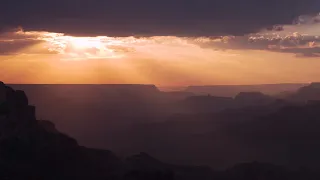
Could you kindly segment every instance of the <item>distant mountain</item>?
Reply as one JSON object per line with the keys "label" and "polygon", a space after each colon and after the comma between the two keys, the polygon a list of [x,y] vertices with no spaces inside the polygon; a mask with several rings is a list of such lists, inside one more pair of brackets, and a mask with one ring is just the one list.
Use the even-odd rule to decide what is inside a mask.
{"label": "distant mountain", "polygon": [[288,100],[298,101],[305,102],[312,100],[320,100],[320,82],[316,82],[312,83],[303,87],[299,88],[297,92],[287,97]]}
{"label": "distant mountain", "polygon": [[174,105],[178,108],[177,111],[181,113],[208,113],[219,112],[228,109],[236,109],[248,107],[259,106],[264,106],[275,102],[277,100],[270,96],[264,94],[260,92],[241,92],[234,97],[220,97],[208,95],[204,95],[192,96],[188,97]]}
{"label": "distant mountain", "polygon": [[271,84],[251,85],[218,85],[198,86],[191,86],[187,87],[185,91],[187,92],[191,92],[200,95],[205,95],[209,94],[213,96],[233,97],[240,93],[241,92],[261,92],[265,94],[272,95],[280,93],[286,91],[295,91],[304,86],[308,84],[306,84],[301,83],[301,84],[296,83],[298,84]]}

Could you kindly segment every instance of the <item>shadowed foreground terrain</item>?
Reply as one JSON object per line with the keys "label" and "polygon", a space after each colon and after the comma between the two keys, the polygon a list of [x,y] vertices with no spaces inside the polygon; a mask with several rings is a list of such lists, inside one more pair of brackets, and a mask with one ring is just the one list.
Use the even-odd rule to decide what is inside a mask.
{"label": "shadowed foreground terrain", "polygon": [[[0,82],[0,179],[45,179],[115,179],[142,180],[146,179],[165,180],[177,179],[186,180],[190,179],[199,180],[213,179],[230,180],[256,180],[260,179],[273,180],[303,180],[319,179],[320,177],[316,170],[302,167],[304,165],[310,165],[310,158],[313,159],[313,167],[317,167],[319,160],[318,154],[320,146],[316,143],[318,139],[320,105],[313,101],[306,104],[292,105],[288,106],[280,100],[271,103],[281,104],[277,106],[273,104],[271,110],[259,112],[259,106],[255,109],[247,108],[231,109],[212,114],[204,118],[200,114],[188,115],[179,115],[170,117],[178,121],[169,121],[147,124],[143,123],[134,127],[139,127],[139,131],[128,132],[128,135],[147,134],[140,136],[140,142],[158,143],[159,150],[167,151],[166,147],[170,141],[170,135],[173,139],[181,137],[180,141],[172,141],[174,147],[176,142],[180,142],[179,146],[188,153],[205,153],[201,150],[211,151],[210,144],[214,144],[215,148],[222,150],[221,144],[217,140],[224,141],[226,137],[233,137],[231,141],[238,142],[246,148],[233,148],[234,144],[224,144],[224,150],[229,150],[229,159],[242,159],[237,157],[245,151],[249,153],[256,152],[268,152],[265,156],[266,160],[270,159],[285,165],[292,163],[300,164],[301,168],[287,168],[267,163],[261,163],[250,161],[238,161],[242,163],[223,170],[215,170],[205,166],[176,165],[159,161],[146,153],[142,153],[126,158],[120,158],[110,151],[88,148],[79,145],[76,140],[58,131],[52,122],[36,119],[36,108],[30,104],[25,92],[20,90],[14,90]],[[211,124],[216,125],[220,124],[219,128],[221,132],[209,130],[208,133],[190,135],[190,131],[198,130],[205,132],[203,128]],[[184,137],[193,146],[197,148],[198,152],[183,148]],[[140,145],[135,136],[128,140],[128,146],[133,148]],[[269,102],[263,108],[268,109],[270,99],[258,93],[253,93],[253,97],[263,97],[263,102]],[[303,95],[296,94],[293,99],[302,99]],[[187,121],[188,118],[198,118],[200,121]],[[288,148],[288,143],[290,149],[283,154],[283,148]],[[257,114],[267,114],[256,119]],[[219,123],[211,121],[211,119],[219,119]],[[160,139],[166,141],[165,145],[160,143]],[[258,112],[249,114],[245,113],[251,111]],[[238,121],[233,123],[235,115]],[[218,165],[224,160],[217,160]],[[178,120],[184,118],[184,123]],[[249,94],[243,94],[239,97],[246,96]],[[223,130],[225,137],[220,134]],[[311,90],[316,85],[311,85]],[[188,126],[192,128],[187,131]],[[245,122],[240,119],[247,119]],[[147,144],[140,147],[147,147]],[[255,155],[251,154],[254,160]],[[177,130],[176,126],[181,126]]]}

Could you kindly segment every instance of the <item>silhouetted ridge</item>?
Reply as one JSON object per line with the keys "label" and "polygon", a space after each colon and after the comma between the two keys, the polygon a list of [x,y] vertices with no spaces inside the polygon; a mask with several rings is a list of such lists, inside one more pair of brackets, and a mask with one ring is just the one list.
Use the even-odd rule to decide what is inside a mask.
{"label": "silhouetted ridge", "polygon": [[54,124],[48,121],[37,121],[35,115],[35,107],[30,105],[27,97],[23,91],[11,89],[2,83],[0,85],[1,100],[0,129],[0,179],[7,177],[10,179],[67,179],[71,178],[81,179],[102,177],[107,178],[111,172],[96,174],[97,165],[92,162],[86,152],[90,152],[90,149],[85,149],[79,146],[75,140],[65,135],[58,132],[55,128]]}

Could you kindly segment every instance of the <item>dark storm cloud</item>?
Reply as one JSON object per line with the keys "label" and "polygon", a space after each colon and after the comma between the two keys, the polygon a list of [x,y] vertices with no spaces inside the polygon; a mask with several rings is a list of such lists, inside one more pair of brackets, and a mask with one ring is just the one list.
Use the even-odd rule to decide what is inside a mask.
{"label": "dark storm cloud", "polygon": [[156,0],[68,0],[1,0],[0,11],[0,27],[12,27],[21,26],[28,30],[42,30],[54,32],[62,32],[74,35],[98,35],[121,36],[139,35],[144,36],[163,35],[186,36],[194,36],[233,35],[240,35],[256,31],[274,24],[282,24],[291,23],[294,17],[304,14],[308,14],[319,10],[319,5],[317,5],[317,0]]}

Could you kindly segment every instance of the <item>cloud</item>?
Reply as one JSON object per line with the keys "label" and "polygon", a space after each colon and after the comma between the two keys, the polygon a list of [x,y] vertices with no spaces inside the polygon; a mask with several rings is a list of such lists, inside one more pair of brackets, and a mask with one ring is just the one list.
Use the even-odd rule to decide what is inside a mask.
{"label": "cloud", "polygon": [[35,45],[39,43],[41,43],[41,41],[31,40],[13,40],[11,41],[0,41],[0,54],[3,55],[7,55],[18,54],[22,50],[33,45]]}
{"label": "cloud", "polygon": [[28,31],[38,31],[59,32],[74,36],[97,36],[101,35],[106,36],[184,36],[192,37],[207,36],[234,35],[241,35],[256,32],[262,28],[276,24],[286,24],[292,21],[293,17],[318,11],[319,5],[317,0],[223,0],[155,0],[123,0],[121,1],[115,0],[31,0],[27,1],[23,0],[3,0],[0,9],[0,27],[11,27],[22,26]]}
{"label": "cloud", "polygon": [[10,31],[1,33],[0,36],[0,55],[15,55],[23,53],[30,54],[52,54],[47,50],[49,49],[42,48],[38,45],[40,45],[46,42],[45,41],[38,38],[39,37],[39,33],[33,32],[24,32],[22,29],[18,28]]}
{"label": "cloud", "polygon": [[320,57],[320,47],[307,48],[301,47],[303,48],[291,48],[283,50],[283,52],[294,53],[298,56],[296,57]]}
{"label": "cloud", "polygon": [[225,36],[210,38],[205,38],[199,40],[201,47],[208,48],[214,48],[222,50],[262,50],[278,52],[287,53],[291,53],[295,54],[299,57],[319,57],[320,39],[320,13],[315,15],[301,16],[294,20],[294,23],[290,25],[276,26],[274,28],[270,29],[263,30],[257,33],[252,33],[247,35],[241,36]]}
{"label": "cloud", "polygon": [[[86,37],[81,37],[69,36],[62,33],[57,33],[38,31],[25,31],[21,29],[15,29],[1,34],[0,35],[0,46],[1,48],[0,55],[34,54],[56,54],[57,58],[66,60],[93,59],[118,58],[122,58],[128,56],[140,57],[144,58],[149,57],[155,57],[170,52],[171,56],[185,54],[183,55],[189,54],[200,48],[194,38],[183,38],[172,36],[135,37],[132,36],[128,37],[110,37],[106,36]],[[183,52],[184,50],[190,48],[194,50],[188,52]]]}

